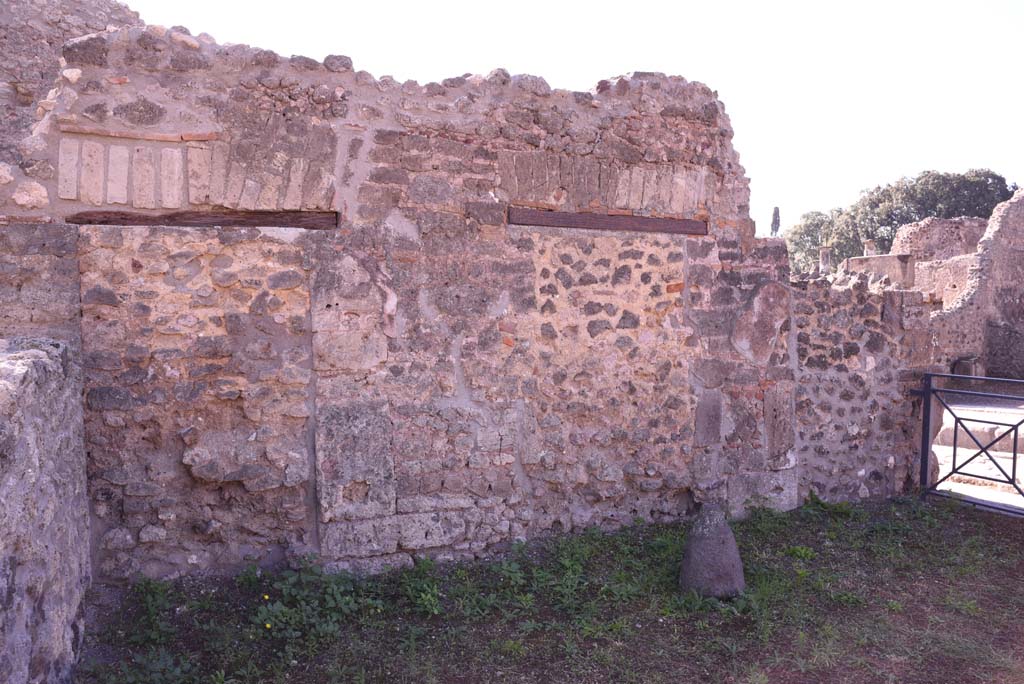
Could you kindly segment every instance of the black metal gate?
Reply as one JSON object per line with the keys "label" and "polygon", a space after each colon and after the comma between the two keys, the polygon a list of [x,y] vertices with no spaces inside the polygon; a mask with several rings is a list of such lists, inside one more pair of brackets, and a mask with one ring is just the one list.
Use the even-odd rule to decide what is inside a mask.
{"label": "black metal gate", "polygon": [[[1024,416],[987,418],[969,414],[972,410],[1009,406],[1024,407],[1024,381],[973,376],[930,373],[923,376],[921,390],[915,392],[923,399],[920,473],[923,496],[936,495],[964,500],[970,504],[1020,515],[1024,514],[1024,490],[1018,480],[1018,461]],[[936,482],[931,483],[933,399],[953,418],[952,459],[948,473],[937,473]],[[1010,486],[1020,497],[1012,502],[990,500],[938,489],[953,477],[960,479],[972,478]],[[987,392],[963,387],[994,383],[1011,388],[1006,392]],[[1005,444],[1008,439],[1013,449],[996,453],[1010,455],[997,457],[993,452],[996,445]],[[978,473],[978,466],[991,463],[990,474]],[[986,426],[992,427],[987,436],[977,433]]]}

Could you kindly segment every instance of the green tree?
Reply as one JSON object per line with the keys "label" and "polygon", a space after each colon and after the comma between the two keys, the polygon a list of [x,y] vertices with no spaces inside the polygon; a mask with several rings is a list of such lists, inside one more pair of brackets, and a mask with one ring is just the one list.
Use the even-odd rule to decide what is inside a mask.
{"label": "green tree", "polygon": [[807,273],[813,271],[818,264],[820,246],[830,246],[833,250],[833,265],[837,264],[837,260],[842,260],[853,247],[850,234],[841,233],[838,226],[843,225],[843,210],[835,209],[828,213],[818,212],[810,212],[803,215],[798,223],[786,231],[785,235],[793,271]]}
{"label": "green tree", "polygon": [[864,191],[858,201],[846,209],[835,209],[828,213],[811,212],[801,217],[801,221],[785,233],[791,257],[792,269],[808,273],[818,261],[818,247],[826,245],[833,247],[833,265],[846,258],[863,255],[862,239],[874,239],[880,253],[887,253],[900,226],[930,217],[951,218],[962,216],[989,217],[996,205],[1010,198],[1018,186],[1008,183],[1004,177],[989,170],[981,169],[960,174],[926,171],[914,178],[903,178],[891,184]]}
{"label": "green tree", "polygon": [[780,228],[780,216],[779,207],[774,207],[771,225],[771,236],[773,237],[777,236]]}

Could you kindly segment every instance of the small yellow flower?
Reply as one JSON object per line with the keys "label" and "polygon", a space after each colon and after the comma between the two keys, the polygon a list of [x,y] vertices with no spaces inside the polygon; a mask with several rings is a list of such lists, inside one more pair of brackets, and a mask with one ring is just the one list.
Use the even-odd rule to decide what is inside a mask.
{"label": "small yellow flower", "polygon": [[272,626],[271,623],[266,623],[265,626],[267,629],[271,629]]}
{"label": "small yellow flower", "polygon": [[264,601],[265,600],[269,600],[269,595],[265,594],[263,596]]}

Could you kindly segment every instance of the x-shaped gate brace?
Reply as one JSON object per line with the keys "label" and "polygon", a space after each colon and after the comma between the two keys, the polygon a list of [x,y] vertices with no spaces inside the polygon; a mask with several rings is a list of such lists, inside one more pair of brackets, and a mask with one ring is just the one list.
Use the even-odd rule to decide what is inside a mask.
{"label": "x-shaped gate brace", "polygon": [[[1024,499],[1024,489],[1016,482],[1018,451],[1018,438],[1024,419],[1016,422],[997,421],[959,416],[941,394],[952,394],[987,399],[998,399],[1024,402],[1024,396],[934,387],[932,381],[936,377],[963,380],[983,380],[1018,383],[1024,387],[1024,381],[1006,380],[999,378],[990,378],[941,374],[924,374],[922,390],[912,392],[923,397],[921,449],[921,472],[922,494],[933,491],[946,480],[955,475],[961,475],[1011,485]],[[929,476],[928,464],[931,450],[930,429],[931,399],[933,395],[953,417],[954,422],[952,470],[933,484],[926,486]],[[1012,434],[1012,456],[1010,474],[988,450],[995,445]],[[981,423],[1000,426],[1007,429],[984,445],[966,424],[968,422]],[[1005,479],[967,472],[963,469],[983,455],[995,466]],[[964,462],[957,464],[959,432],[961,427],[979,449]]]}
{"label": "x-shaped gate brace", "polygon": [[[963,418],[957,415],[953,409],[939,394],[946,390],[934,390],[936,398],[954,418],[953,459],[951,472],[939,479],[931,488],[936,488],[944,481],[957,474],[1012,485],[1023,498],[1024,492],[1016,482],[1017,462],[1017,441],[1019,428],[1024,424],[1024,420],[1014,423],[1010,423],[972,418]],[[989,424],[1007,427],[1007,430],[983,446],[967,425],[965,421]],[[1010,475],[994,456],[989,452],[990,448],[1012,433],[1013,448]],[[963,471],[967,466],[984,453],[1003,475],[1003,479]],[[958,466],[957,462],[958,434],[961,427],[980,450]]]}

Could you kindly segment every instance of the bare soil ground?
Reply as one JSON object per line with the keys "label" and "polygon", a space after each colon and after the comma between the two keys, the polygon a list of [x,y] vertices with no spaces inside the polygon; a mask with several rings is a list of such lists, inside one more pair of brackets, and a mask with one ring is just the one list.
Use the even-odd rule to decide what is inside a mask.
{"label": "bare soil ground", "polygon": [[813,502],[788,514],[758,511],[735,527],[746,567],[748,593],[727,604],[679,593],[675,576],[688,526],[635,526],[609,534],[594,532],[519,545],[494,562],[435,566],[427,561],[414,569],[362,581],[321,574],[314,565],[274,575],[250,569],[235,578],[193,579],[164,583],[140,580],[125,592],[99,588],[93,595],[91,632],[78,680],[83,684],[321,684],[351,682],[553,683],[657,682],[784,683],[1024,683],[1024,520],[984,513],[950,503],[902,500],[856,507]]}

